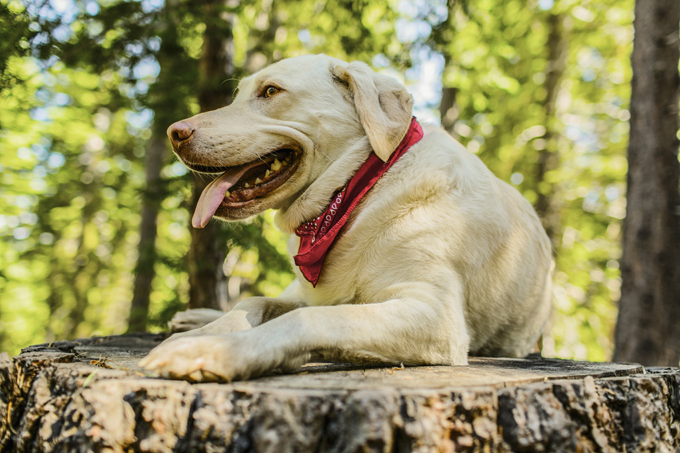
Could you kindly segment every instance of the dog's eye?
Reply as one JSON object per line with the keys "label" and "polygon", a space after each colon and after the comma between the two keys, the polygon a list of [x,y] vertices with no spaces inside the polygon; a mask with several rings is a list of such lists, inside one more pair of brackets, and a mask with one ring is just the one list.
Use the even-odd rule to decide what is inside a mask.
{"label": "dog's eye", "polygon": [[280,89],[274,86],[269,86],[265,88],[263,96],[266,98],[270,97],[274,95],[280,91]]}

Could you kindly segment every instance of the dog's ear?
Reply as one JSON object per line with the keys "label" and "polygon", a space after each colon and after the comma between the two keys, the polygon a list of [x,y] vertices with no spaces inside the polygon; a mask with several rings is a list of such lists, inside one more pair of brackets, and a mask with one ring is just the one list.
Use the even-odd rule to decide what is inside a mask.
{"label": "dog's ear", "polygon": [[400,83],[389,77],[375,73],[364,62],[353,62],[345,67],[338,65],[332,69],[334,76],[347,85],[353,97],[355,106],[370,143],[376,155],[383,161],[387,161],[407,132],[411,122],[412,114],[413,98]]}

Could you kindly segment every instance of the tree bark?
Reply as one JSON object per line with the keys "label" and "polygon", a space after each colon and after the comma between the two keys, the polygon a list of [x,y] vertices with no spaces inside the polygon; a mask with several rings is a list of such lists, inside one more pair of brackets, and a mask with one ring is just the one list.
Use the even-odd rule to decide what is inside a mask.
{"label": "tree bark", "polygon": [[146,155],[145,167],[146,171],[146,187],[142,202],[139,245],[138,250],[139,255],[135,269],[135,277],[133,295],[130,310],[128,325],[128,332],[145,332],[147,327],[149,302],[155,271],[154,267],[157,256],[156,246],[158,210],[164,194],[161,172],[166,153],[166,145],[167,139],[164,135],[160,137],[155,134],[151,139]]}
{"label": "tree bark", "polygon": [[538,154],[536,185],[538,195],[535,206],[536,211],[546,231],[554,246],[556,247],[561,228],[561,219],[554,195],[555,187],[547,178],[548,173],[559,168],[558,135],[555,131],[556,114],[556,100],[559,93],[560,83],[564,74],[567,54],[567,42],[563,30],[563,16],[558,14],[549,14],[547,23],[549,31],[547,44],[548,54],[545,83],[546,97],[543,104],[545,119],[545,125],[546,132],[542,138],[545,143],[544,147]]}
{"label": "tree bark", "polygon": [[622,287],[616,331],[614,361],[633,361],[648,365],[678,365],[680,344],[680,210],[678,147],[679,43],[680,4],[675,0],[636,1],[634,26],[635,33],[632,57],[633,76],[630,109],[630,139],[628,148],[627,211],[623,226],[623,254],[621,260]]}
{"label": "tree bark", "polygon": [[0,359],[0,453],[88,451],[130,452],[213,452],[217,451],[306,452],[424,452],[447,451],[503,452],[554,451],[676,451],[680,445],[680,369],[643,369],[640,365],[578,362],[536,357],[525,359],[471,358],[468,366],[379,367],[363,368],[347,364],[313,364],[304,367],[301,373],[275,376],[229,384],[200,384],[148,378],[134,364],[163,338],[148,334],[86,339],[33,346],[12,361],[4,353]]}
{"label": "tree bark", "polygon": [[442,94],[439,109],[440,113],[441,125],[447,132],[455,138],[457,134],[454,131],[454,127],[458,116],[456,104],[456,97],[457,89],[452,87],[442,87]]}
{"label": "tree bark", "polygon": [[[454,138],[459,139],[458,134],[454,132],[454,127],[459,115],[459,108],[456,104],[458,88],[446,86],[445,79],[447,70],[450,66],[452,58],[447,48],[455,36],[455,26],[454,19],[456,12],[457,2],[449,1],[447,5],[448,11],[448,15],[447,20],[434,30],[434,34],[435,48],[438,48],[444,59],[444,67],[442,71],[442,93],[439,108],[441,126],[445,130]],[[442,34],[442,30],[446,30],[446,34]]]}
{"label": "tree bark", "polygon": [[[202,12],[206,22],[200,67],[200,76],[198,97],[201,113],[226,106],[231,102],[234,85],[229,79],[234,75],[230,52],[233,44],[233,37],[231,27],[231,18],[224,10],[224,2],[208,0],[201,4]],[[191,245],[189,253],[189,273],[190,293],[189,308],[206,308],[221,309],[221,302],[226,301],[227,287],[227,279],[222,269],[228,251],[219,222],[213,221],[201,229],[191,228]],[[201,195],[208,182],[208,178],[195,176],[192,200],[192,214]]]}

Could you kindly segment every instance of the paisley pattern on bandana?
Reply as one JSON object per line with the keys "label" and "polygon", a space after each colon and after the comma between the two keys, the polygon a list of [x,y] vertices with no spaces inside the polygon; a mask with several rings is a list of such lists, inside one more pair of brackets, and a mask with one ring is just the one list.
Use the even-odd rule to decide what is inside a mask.
{"label": "paisley pattern on bandana", "polygon": [[414,117],[404,138],[387,162],[382,162],[373,152],[345,187],[335,193],[330,204],[324,212],[316,218],[301,225],[296,231],[296,235],[300,237],[300,243],[298,254],[294,258],[296,264],[300,269],[305,278],[315,286],[318,282],[326,256],[339,236],[352,211],[384,173],[411,147],[422,139],[424,132]]}
{"label": "paisley pattern on bandana", "polygon": [[328,232],[342,202],[342,198],[346,192],[346,186],[342,190],[333,195],[333,200],[334,200],[325,212],[317,218],[302,225],[296,230],[296,235],[302,237],[302,235],[311,235],[310,243],[315,243],[316,239],[324,236],[326,232]]}

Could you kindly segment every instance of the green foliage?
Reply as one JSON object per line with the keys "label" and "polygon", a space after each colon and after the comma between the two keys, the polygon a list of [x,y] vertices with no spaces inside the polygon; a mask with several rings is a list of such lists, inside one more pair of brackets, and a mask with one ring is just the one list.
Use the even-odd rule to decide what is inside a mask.
{"label": "green foliage", "polygon": [[[120,332],[126,329],[138,250],[141,201],[147,197],[159,205],[158,232],[149,318],[157,331],[188,301],[187,252],[189,248],[190,176],[168,150],[159,191],[145,190],[144,157],[153,137],[162,137],[169,123],[198,113],[199,63],[206,26],[222,22],[231,24],[233,74],[236,79],[284,57],[322,52],[348,60],[356,59],[404,69],[418,64],[425,54],[443,60],[442,85],[456,89],[456,104],[450,112],[457,138],[488,165],[499,177],[514,184],[534,204],[540,196],[549,196],[559,215],[560,225],[556,234],[555,311],[545,353],[600,361],[609,357],[620,284],[618,267],[620,226],[625,210],[624,193],[633,1],[597,0],[586,5],[570,0],[551,1],[403,2],[344,0],[282,2],[267,0],[215,3],[219,8],[206,18],[204,3],[185,0],[68,2],[66,10],[54,10],[51,3],[0,0],[0,301],[0,349],[16,353],[19,347],[43,341]],[[272,212],[258,218],[223,228],[230,303],[251,295],[277,295],[293,278],[285,253],[285,237],[273,227]],[[546,110],[546,80],[550,77],[549,22],[556,17],[562,25],[567,55],[553,114]],[[559,155],[559,167],[540,175],[537,162],[547,152]],[[412,25],[418,30],[410,39],[399,34]]]}
{"label": "green foliage", "polygon": [[18,73],[21,70],[17,67],[21,65],[20,58],[29,54],[29,41],[32,37],[33,33],[29,28],[30,20],[23,7],[17,2],[3,2],[0,2],[0,95],[6,95],[5,91],[21,80]]}

